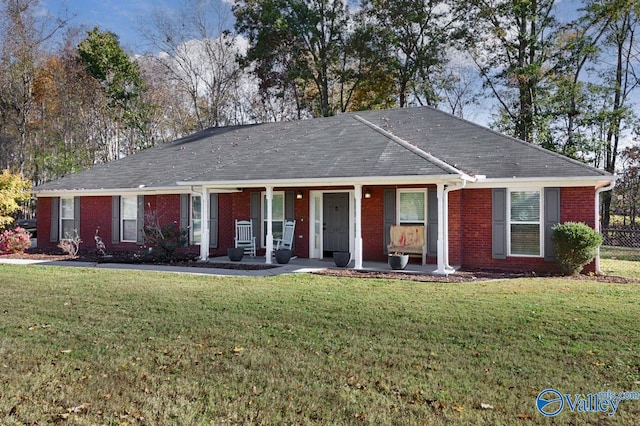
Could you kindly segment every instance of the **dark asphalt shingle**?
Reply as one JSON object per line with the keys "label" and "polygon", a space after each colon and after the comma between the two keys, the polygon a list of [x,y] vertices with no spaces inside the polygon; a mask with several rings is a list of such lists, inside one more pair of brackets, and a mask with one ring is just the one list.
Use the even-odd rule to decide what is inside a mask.
{"label": "dark asphalt shingle", "polygon": [[609,176],[605,172],[428,107],[350,113],[328,118],[208,129],[178,140],[38,186],[35,191],[119,189],[144,187],[148,189],[172,187],[179,181],[236,182],[258,180],[288,180],[332,178],[365,178],[399,176],[440,176],[452,173],[450,169],[415,153],[358,119],[356,115],[462,171],[468,174],[485,175],[489,178],[588,177]]}

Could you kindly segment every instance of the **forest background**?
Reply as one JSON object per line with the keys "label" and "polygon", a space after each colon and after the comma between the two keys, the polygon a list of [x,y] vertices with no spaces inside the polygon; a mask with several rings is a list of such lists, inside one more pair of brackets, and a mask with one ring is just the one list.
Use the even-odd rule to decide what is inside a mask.
{"label": "forest background", "polygon": [[137,32],[144,43],[134,51],[120,43],[119,35],[99,26],[72,26],[73,10],[52,14],[36,0],[0,0],[0,168],[19,173],[35,185],[169,141],[208,127],[303,119],[360,110],[429,105],[463,118],[478,120],[494,129],[620,175],[615,191],[603,194],[602,226],[607,227],[615,216],[624,225],[636,225],[640,211],[640,124],[634,100],[638,98],[640,51],[636,34],[640,21],[640,0],[361,0],[248,0],[231,3],[207,0],[185,0],[174,10],[160,7],[138,18]]}

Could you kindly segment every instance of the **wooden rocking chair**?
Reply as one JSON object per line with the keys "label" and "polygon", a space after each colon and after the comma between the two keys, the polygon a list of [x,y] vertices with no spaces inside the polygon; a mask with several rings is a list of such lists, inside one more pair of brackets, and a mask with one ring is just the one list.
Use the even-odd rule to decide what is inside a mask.
{"label": "wooden rocking chair", "polygon": [[253,235],[253,231],[252,220],[244,221],[236,220],[236,235],[234,240],[236,248],[244,248],[244,253],[252,257],[256,257],[256,239]]}
{"label": "wooden rocking chair", "polygon": [[292,220],[293,221],[285,221],[284,226],[282,238],[274,239],[275,250],[282,249],[287,249],[292,250],[293,241],[296,221]]}

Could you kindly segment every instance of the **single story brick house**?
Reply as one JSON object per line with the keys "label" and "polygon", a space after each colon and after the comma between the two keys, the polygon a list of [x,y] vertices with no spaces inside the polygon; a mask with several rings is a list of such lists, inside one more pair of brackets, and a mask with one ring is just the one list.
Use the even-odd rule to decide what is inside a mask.
{"label": "single story brick house", "polygon": [[390,225],[398,224],[424,225],[427,244],[427,262],[436,265],[438,273],[452,273],[452,265],[473,268],[548,271],[556,268],[550,228],[558,222],[581,221],[597,229],[599,193],[613,188],[616,176],[429,107],[347,113],[328,118],[207,129],[189,136],[36,187],[39,248],[56,247],[60,239],[77,229],[86,249],[91,249],[97,228],[110,251],[138,249],[143,244],[141,231],[145,215],[154,212],[166,222],[175,222],[189,229],[189,247],[203,259],[226,255],[227,248],[234,246],[235,220],[252,219],[259,252],[270,263],[274,240],[282,231],[284,220],[296,219],[293,254],[301,258],[323,258],[335,251],[350,250],[358,269],[364,261],[386,261]]}

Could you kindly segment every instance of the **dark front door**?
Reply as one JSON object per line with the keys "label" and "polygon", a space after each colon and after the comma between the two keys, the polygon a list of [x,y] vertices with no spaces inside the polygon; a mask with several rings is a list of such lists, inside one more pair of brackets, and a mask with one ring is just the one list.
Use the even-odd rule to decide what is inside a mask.
{"label": "dark front door", "polygon": [[328,253],[335,251],[349,251],[349,193],[327,193],[323,195],[323,252]]}

